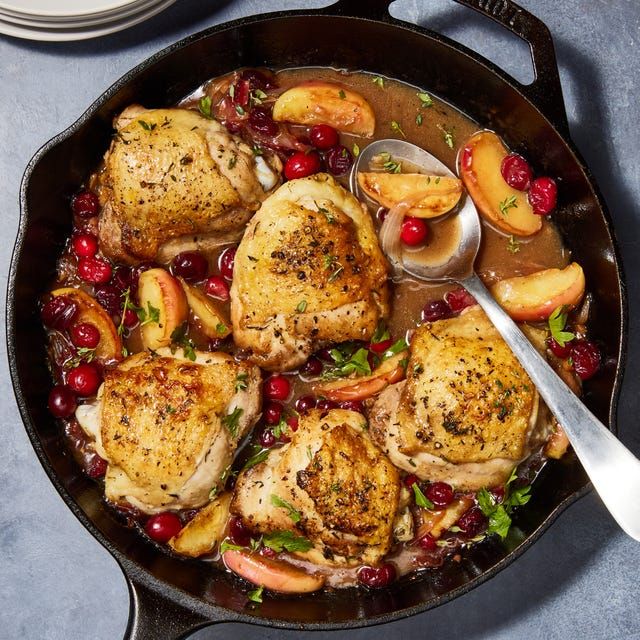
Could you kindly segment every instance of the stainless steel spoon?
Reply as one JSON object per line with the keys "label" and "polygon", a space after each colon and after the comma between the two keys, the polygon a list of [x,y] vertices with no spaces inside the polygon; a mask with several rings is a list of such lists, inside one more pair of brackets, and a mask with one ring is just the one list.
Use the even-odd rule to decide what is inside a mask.
{"label": "stainless steel spoon", "polygon": [[[499,305],[474,271],[474,264],[481,241],[481,227],[477,211],[471,198],[467,196],[457,215],[461,231],[458,249],[442,264],[425,266],[419,263],[410,251],[402,251],[402,268],[421,280],[459,283],[475,298],[523,366],[550,410],[562,426],[593,485],[607,508],[623,530],[634,539],[640,541],[640,462],[587,408],[553,370],[513,321]],[[410,143],[393,139],[376,141],[365,148],[354,163],[350,178],[351,190],[362,200],[366,199],[358,184],[357,175],[360,167],[367,169],[373,157],[383,152],[389,153],[396,160],[408,162],[433,175],[454,175],[442,162],[424,150]]]}

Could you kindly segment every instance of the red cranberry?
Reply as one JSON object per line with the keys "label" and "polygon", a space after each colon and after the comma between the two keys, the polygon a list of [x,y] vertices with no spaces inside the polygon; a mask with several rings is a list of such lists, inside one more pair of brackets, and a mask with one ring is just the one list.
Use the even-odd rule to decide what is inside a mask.
{"label": "red cranberry", "polygon": [[126,328],[130,329],[134,327],[138,324],[139,319],[136,313],[133,309],[128,308],[124,310],[123,319],[123,324]]}
{"label": "red cranberry", "polygon": [[[114,270],[112,278],[112,284],[122,292],[128,289],[133,289],[133,271],[129,268],[120,266]],[[135,286],[137,289],[137,274],[135,280]]]}
{"label": "red cranberry", "polygon": [[96,194],[88,190],[83,190],[74,196],[72,203],[72,210],[74,214],[80,218],[87,219],[98,215],[99,209],[99,200]]}
{"label": "red cranberry", "polygon": [[533,212],[538,215],[547,215],[556,207],[557,199],[557,187],[556,183],[552,178],[546,177],[540,177],[532,182],[528,192],[528,199],[533,209]]}
{"label": "red cranberry", "polygon": [[343,401],[338,404],[339,408],[346,410],[355,411],[355,412],[364,413],[364,406],[362,401],[356,400],[346,400],[348,401]]}
{"label": "red cranberry", "polygon": [[112,266],[105,260],[94,256],[92,257],[81,258],[78,263],[78,273],[82,280],[89,283],[98,284],[104,284],[110,280],[112,273]]}
{"label": "red cranberry", "polygon": [[162,544],[167,543],[173,537],[179,533],[182,528],[182,522],[177,514],[170,512],[164,512],[151,516],[145,525],[145,532],[154,541]]}
{"label": "red cranberry", "polygon": [[549,337],[546,342],[547,346],[555,356],[561,359],[565,359],[569,357],[571,352],[572,341],[570,342],[566,342],[564,346],[561,346],[554,338]]}
{"label": "red cranberry", "polygon": [[277,402],[270,402],[266,404],[264,411],[264,419],[267,425],[274,425],[278,424],[281,418],[283,408],[281,404]]}
{"label": "red cranberry", "polygon": [[231,518],[229,525],[229,536],[231,539],[232,543],[241,546],[249,546],[251,537],[249,530],[244,525],[240,517],[235,516]]}
{"label": "red cranberry", "polygon": [[305,413],[309,411],[316,406],[317,401],[315,397],[310,395],[306,395],[300,397],[296,400],[295,405],[296,410],[300,413]]}
{"label": "red cranberry", "polygon": [[478,506],[473,506],[462,515],[456,524],[460,528],[462,533],[470,538],[474,537],[483,531],[487,525],[487,520],[481,510]]}
{"label": "red cranberry", "polygon": [[388,339],[380,342],[374,343],[373,342],[369,344],[369,349],[377,354],[381,354],[388,350],[393,344],[393,339]]}
{"label": "red cranberry", "polygon": [[327,412],[338,407],[337,403],[329,399],[325,398],[320,398],[316,404],[316,408],[323,412]]}
{"label": "red cranberry", "polygon": [[212,275],[205,281],[204,288],[205,293],[220,300],[225,301],[229,299],[230,295],[229,287],[226,281],[220,276],[216,275]]}
{"label": "red cranberry", "polygon": [[332,363],[334,362],[334,360],[331,354],[331,349],[329,348],[324,348],[317,352],[317,357],[324,361]]}
{"label": "red cranberry", "polygon": [[449,305],[443,300],[434,300],[425,305],[422,311],[422,320],[425,322],[434,322],[443,319],[450,318],[452,314]]}
{"label": "red cranberry", "polygon": [[328,150],[325,155],[325,160],[330,173],[336,176],[344,175],[350,170],[353,163],[353,157],[350,151],[343,145],[337,145]]}
{"label": "red cranberry", "polygon": [[314,152],[305,153],[303,152],[297,152],[290,156],[287,160],[284,167],[284,174],[287,180],[292,180],[306,177],[316,173],[320,170],[321,163],[318,154]]}
{"label": "red cranberry", "polygon": [[71,326],[69,332],[72,343],[77,347],[82,348],[94,349],[98,346],[100,339],[100,331],[94,324],[83,322]]}
{"label": "red cranberry", "polygon": [[396,578],[396,570],[394,565],[390,563],[385,563],[378,567],[363,566],[357,573],[358,581],[362,584],[370,588],[378,588],[385,587],[392,583]]}
{"label": "red cranberry", "polygon": [[48,399],[48,408],[53,415],[58,418],[65,418],[71,416],[75,411],[77,406],[76,397],[69,387],[62,385],[56,385],[50,391]]}
{"label": "red cranberry", "polygon": [[452,488],[449,484],[442,482],[435,482],[428,485],[424,491],[425,497],[433,503],[437,507],[444,507],[450,504],[453,500],[454,496],[454,492]]}
{"label": "red cranberry", "polygon": [[98,479],[104,477],[106,473],[107,467],[107,462],[95,452],[90,458],[87,463],[86,472],[88,476],[94,479]]}
{"label": "red cranberry", "polygon": [[501,164],[501,172],[502,176],[509,186],[520,191],[526,191],[530,186],[532,175],[532,171],[530,166],[526,160],[521,156],[517,154],[510,154],[505,157]]}
{"label": "red cranberry", "polygon": [[95,287],[94,291],[94,295],[99,304],[112,316],[119,314],[121,310],[122,303],[121,290],[110,284],[106,284]]}
{"label": "red cranberry", "polygon": [[72,241],[72,248],[77,257],[92,257],[97,253],[98,247],[98,243],[97,239],[93,234],[82,233],[73,236]]}
{"label": "red cranberry", "polygon": [[445,294],[444,298],[450,309],[455,313],[459,313],[467,307],[477,304],[476,299],[463,288],[458,288]]}
{"label": "red cranberry", "polygon": [[305,377],[309,378],[318,376],[322,373],[323,369],[323,365],[320,359],[312,355],[302,366],[300,369],[300,374]]}
{"label": "red cranberry", "polygon": [[411,489],[415,483],[419,482],[419,478],[414,474],[408,474],[403,480],[404,485],[408,488]]}
{"label": "red cranberry", "polygon": [[276,374],[269,377],[265,382],[263,388],[263,393],[266,398],[272,400],[286,400],[289,395],[291,386],[289,381],[284,375]]}
{"label": "red cranberry", "polygon": [[400,237],[403,243],[408,246],[418,246],[424,244],[428,236],[428,228],[423,219],[414,217],[408,216],[404,218],[402,223]]}
{"label": "red cranberry", "polygon": [[573,365],[574,370],[582,380],[586,380],[594,376],[600,367],[601,361],[601,355],[598,347],[592,342],[585,340],[577,340],[572,343],[570,355]]}
{"label": "red cranberry", "polygon": [[85,397],[93,395],[97,392],[101,381],[100,375],[97,369],[93,364],[87,363],[82,363],[69,371],[67,379],[67,383],[70,389],[79,395]]}
{"label": "red cranberry", "polygon": [[286,421],[287,424],[290,429],[295,432],[298,429],[299,425],[299,420],[297,416],[290,416]]}
{"label": "red cranberry", "polygon": [[276,439],[272,429],[268,428],[262,430],[259,437],[259,441],[262,447],[269,448],[273,447],[276,442]]}
{"label": "red cranberry", "polygon": [[181,277],[190,282],[197,282],[203,280],[206,276],[208,269],[208,263],[205,257],[200,253],[196,251],[188,251],[177,254],[173,259],[171,269],[173,274]]}
{"label": "red cranberry", "polygon": [[44,304],[41,311],[41,317],[43,322],[46,327],[63,331],[72,323],[78,312],[77,306],[73,300],[66,296],[55,296]]}
{"label": "red cranberry", "polygon": [[329,149],[337,145],[339,141],[339,137],[337,131],[331,126],[324,124],[318,124],[320,125],[315,125],[311,128],[309,136],[312,144],[318,149],[324,150]]}
{"label": "red cranberry", "polygon": [[496,504],[500,504],[504,501],[505,491],[504,486],[497,486],[490,489],[490,492],[493,496]]}
{"label": "red cranberry", "polygon": [[277,87],[274,79],[265,73],[255,69],[246,69],[241,72],[240,77],[244,80],[248,80],[252,89],[258,89],[263,90]]}
{"label": "red cranberry", "polygon": [[235,257],[237,251],[237,247],[228,247],[220,254],[218,266],[221,274],[226,280],[231,281],[233,278],[233,272]]}
{"label": "red cranberry", "polygon": [[249,100],[250,88],[250,84],[248,80],[242,80],[242,79],[235,83],[232,102],[235,104],[241,105],[243,107],[247,106]]}
{"label": "red cranberry", "polygon": [[273,137],[278,133],[279,129],[278,125],[273,119],[270,113],[263,107],[258,106],[253,108],[250,112],[248,118],[249,126],[254,130],[267,136]]}
{"label": "red cranberry", "polygon": [[270,548],[271,547],[262,546],[259,551],[259,554],[263,556],[264,557],[270,558],[274,558],[277,556],[277,552]]}
{"label": "red cranberry", "polygon": [[432,551],[437,548],[436,540],[429,532],[416,541],[416,544],[420,547],[426,550]]}

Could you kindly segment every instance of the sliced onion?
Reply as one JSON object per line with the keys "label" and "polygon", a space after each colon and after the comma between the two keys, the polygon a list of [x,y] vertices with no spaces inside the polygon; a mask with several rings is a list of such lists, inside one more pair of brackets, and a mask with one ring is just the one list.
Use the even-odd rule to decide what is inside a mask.
{"label": "sliced onion", "polygon": [[403,266],[402,247],[400,236],[402,223],[407,212],[411,207],[411,203],[403,201],[395,205],[389,210],[380,230],[380,240],[382,249],[396,272],[401,271]]}

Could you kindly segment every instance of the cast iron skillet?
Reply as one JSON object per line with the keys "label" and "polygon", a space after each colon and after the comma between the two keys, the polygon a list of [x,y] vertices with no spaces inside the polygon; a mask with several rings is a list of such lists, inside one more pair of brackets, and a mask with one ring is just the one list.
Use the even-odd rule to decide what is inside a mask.
{"label": "cast iron skillet", "polygon": [[206,563],[174,559],[124,526],[104,504],[99,487],[84,476],[66,451],[59,428],[46,409],[50,379],[45,362],[45,339],[36,304],[55,272],[56,259],[70,230],[69,197],[97,164],[110,141],[112,116],[133,101],[155,107],[171,105],[206,79],[245,66],[282,67],[316,65],[371,71],[419,85],[460,108],[482,125],[498,131],[510,145],[531,159],[540,172],[561,177],[559,212],[554,217],[577,261],[584,267],[588,284],[596,300],[591,326],[607,357],[603,372],[587,385],[586,401],[591,410],[613,428],[624,353],[626,326],[625,286],[608,214],[593,179],[569,138],[553,45],[547,26],[509,0],[456,0],[489,16],[529,43],[537,79],[525,87],[478,55],[433,32],[393,19],[387,12],[389,0],[341,0],[329,8],[315,11],[295,11],[245,18],[198,33],[162,51],[128,73],[99,98],[75,124],[45,145],[29,163],[21,186],[21,220],[9,278],[7,309],[7,337],[11,374],[22,418],[37,455],[64,501],[95,538],[115,557],[126,577],[132,599],[127,636],[134,639],[175,638],[214,621],[238,621],[285,628],[328,629],[359,627],[390,621],[431,609],[468,591],[500,571],[528,548],[566,507],[589,490],[588,480],[573,454],[548,465],[538,480],[531,502],[516,515],[513,533],[504,544],[494,540],[473,547],[461,563],[402,579],[388,589],[371,592],[352,590],[335,595],[324,593],[303,597],[267,597],[261,606],[251,609],[231,576],[211,569]]}

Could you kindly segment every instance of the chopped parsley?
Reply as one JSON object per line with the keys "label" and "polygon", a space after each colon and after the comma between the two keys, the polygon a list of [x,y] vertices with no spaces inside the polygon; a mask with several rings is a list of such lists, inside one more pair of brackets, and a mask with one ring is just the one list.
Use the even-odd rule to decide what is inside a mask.
{"label": "chopped parsley", "polygon": [[371,339],[371,344],[377,344],[384,341],[389,340],[391,336],[387,327],[383,320],[379,320],[374,333]]}
{"label": "chopped parsley", "polygon": [[414,482],[412,487],[414,494],[415,501],[417,506],[428,509],[434,509],[434,504],[429,500],[426,497],[420,488],[418,482]]}
{"label": "chopped parsley", "polygon": [[220,334],[224,334],[227,330],[227,326],[223,323],[218,323],[216,326],[216,332]]}
{"label": "chopped parsley", "polygon": [[265,546],[279,553],[285,550],[289,552],[305,552],[312,548],[312,543],[305,537],[296,535],[290,531],[275,531],[264,535],[262,541]]}
{"label": "chopped parsley", "polygon": [[142,127],[144,130],[148,131],[152,131],[156,128],[157,124],[155,123],[150,124],[143,120],[139,120],[138,122]]}
{"label": "chopped parsley", "polygon": [[259,156],[263,155],[264,152],[262,148],[257,145],[255,145],[252,147],[252,151],[255,156]]}
{"label": "chopped parsley", "polygon": [[[196,360],[195,346],[193,342],[187,335],[188,324],[186,322],[175,328],[171,335],[171,340],[174,345],[182,346],[184,356],[192,361]],[[172,353],[175,353],[175,346],[172,346]]]}
{"label": "chopped parsley", "polygon": [[499,206],[500,211],[504,217],[508,216],[508,210],[511,208],[516,208],[518,207],[516,195],[513,195],[506,198],[502,201],[500,201]]}
{"label": "chopped parsley", "polygon": [[552,312],[548,319],[548,324],[551,336],[562,348],[568,343],[575,339],[575,334],[564,330],[566,326],[567,317],[566,306],[561,305]]}
{"label": "chopped parsley", "polygon": [[314,202],[319,213],[322,213],[326,218],[328,223],[330,224],[334,224],[335,222],[335,215],[330,211],[324,207],[320,206],[317,202],[314,201]]}
{"label": "chopped parsley", "polygon": [[223,417],[221,421],[223,425],[227,428],[232,437],[236,438],[238,434],[239,424],[239,420],[243,412],[243,408],[236,407],[231,413]]}
{"label": "chopped parsley", "polygon": [[360,149],[358,145],[359,144],[354,143],[352,147],[352,153],[354,157],[358,157],[360,153]]}
{"label": "chopped parsley", "polygon": [[222,556],[225,552],[229,550],[238,551],[244,551],[245,547],[228,542],[228,539],[224,539],[220,545],[219,551]]}
{"label": "chopped parsley", "polygon": [[271,449],[264,449],[259,446],[254,446],[254,453],[250,456],[242,467],[242,471],[249,469],[263,462],[267,459]]}
{"label": "chopped parsley", "polygon": [[229,158],[228,165],[228,169],[232,169],[236,166],[237,162],[237,158],[238,159],[236,154],[234,154]]}
{"label": "chopped parsley", "polygon": [[301,516],[300,512],[298,511],[287,501],[274,494],[271,494],[270,499],[272,505],[277,507],[286,509],[290,518],[294,524],[300,522]]}
{"label": "chopped parsley", "polygon": [[415,121],[418,126],[421,126],[423,123],[423,115],[420,113],[419,112],[416,116]]}
{"label": "chopped parsley", "polygon": [[371,375],[371,367],[368,360],[369,351],[362,347],[356,348],[352,345],[346,344],[330,350],[330,354],[335,364],[324,371],[322,379],[332,379],[342,377],[346,377],[353,374],[357,376],[366,376]]}
{"label": "chopped parsley", "polygon": [[249,98],[252,105],[261,105],[263,101],[267,98],[267,94],[259,89],[255,89],[250,92]]}
{"label": "chopped parsley", "polygon": [[344,100],[346,97],[346,93],[341,89],[338,94],[340,99]]}
{"label": "chopped parsley", "polygon": [[301,300],[296,307],[296,312],[299,313],[304,313],[307,307],[307,301],[305,300]]}
{"label": "chopped parsley", "polygon": [[245,114],[245,110],[244,109],[241,105],[237,104],[235,105],[235,109],[238,115],[242,116]]}
{"label": "chopped parsley", "polygon": [[208,119],[212,119],[212,101],[210,96],[204,96],[199,100],[198,107],[200,113]]}
{"label": "chopped parsley", "polygon": [[416,94],[419,99],[421,104],[420,106],[424,108],[429,108],[433,106],[433,101],[431,97],[428,93],[424,92],[419,92]]}
{"label": "chopped parsley", "polygon": [[408,344],[404,338],[401,338],[394,343],[386,350],[384,354],[383,359],[387,359],[407,349],[408,349]]}
{"label": "chopped parsley", "polygon": [[394,120],[392,120],[390,124],[391,130],[396,133],[400,134],[403,138],[406,138],[406,135],[398,122]]}
{"label": "chopped parsley", "polygon": [[376,77],[372,79],[372,83],[376,84],[379,88],[384,88],[384,79],[380,76],[376,76]]}
{"label": "chopped parsley", "polygon": [[250,601],[258,603],[263,603],[262,597],[264,586],[262,585],[256,589],[248,592],[247,596]]}
{"label": "chopped parsley", "polygon": [[248,386],[247,381],[248,377],[248,373],[240,373],[236,376],[235,383],[235,392],[243,391],[247,390]]}

